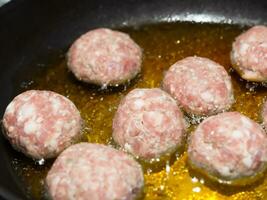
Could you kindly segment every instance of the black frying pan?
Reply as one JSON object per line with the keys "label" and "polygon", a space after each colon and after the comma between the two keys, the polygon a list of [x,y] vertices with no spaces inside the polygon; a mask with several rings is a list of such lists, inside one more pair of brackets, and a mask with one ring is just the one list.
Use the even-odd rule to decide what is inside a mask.
{"label": "black frying pan", "polygon": [[[240,1],[228,0],[153,0],[48,0],[44,1],[32,0],[13,0],[12,2],[0,8],[0,67],[1,71],[0,76],[0,114],[3,115],[5,108],[12,98],[20,92],[18,88],[22,81],[28,80],[35,73],[41,70],[42,66],[38,65],[39,63],[48,64],[64,49],[69,46],[72,41],[80,35],[90,29],[97,27],[110,27],[126,25],[138,25],[144,23],[155,23],[161,21],[180,21],[215,22],[246,24],[267,24],[267,0],[244,0]],[[24,187],[11,166],[12,149],[6,140],[0,134],[0,150],[1,154],[0,169],[0,197],[13,200],[26,198]]]}

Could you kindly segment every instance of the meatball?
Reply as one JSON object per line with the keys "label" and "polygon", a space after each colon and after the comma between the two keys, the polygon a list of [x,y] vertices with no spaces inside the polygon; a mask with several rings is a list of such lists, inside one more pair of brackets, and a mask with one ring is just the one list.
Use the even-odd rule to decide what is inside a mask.
{"label": "meatball", "polygon": [[107,146],[99,144],[81,143],[72,146],[63,151],[54,163],[46,178],[46,184],[49,196],[54,200],[66,200],[73,199],[86,200],[90,199],[95,200],[130,200],[134,199],[140,195],[144,184],[143,172],[140,165],[135,160],[125,153]]}
{"label": "meatball", "polygon": [[110,85],[115,86],[133,78],[139,73],[141,69],[142,53],[141,49],[127,34],[120,32],[104,28],[101,28],[92,30],[78,38],[70,48],[67,55],[69,69],[73,72],[77,79],[84,81],[84,82],[96,84],[101,86]]}
{"label": "meatball", "polygon": [[263,105],[261,116],[261,119],[262,117],[264,127],[267,128],[267,100]]}
{"label": "meatball", "polygon": [[190,138],[188,148],[188,160],[192,167],[197,169],[212,178],[222,183],[229,184],[237,184],[235,185],[246,183],[255,179],[256,175],[264,171],[266,167],[267,159],[267,137],[260,125],[243,115],[237,112],[225,112],[205,119],[197,128]]}
{"label": "meatball", "polygon": [[218,113],[223,111],[229,109],[234,101],[232,84],[231,83],[231,79],[224,68],[224,67],[206,58],[198,57],[188,57],[181,60],[172,65],[165,75],[163,81],[163,89],[172,95],[176,99],[178,104],[183,110],[189,114],[194,115],[210,115]]}
{"label": "meatball", "polygon": [[20,151],[26,155],[35,159],[50,158],[57,156],[64,149],[72,144],[75,140],[79,138],[81,134],[82,120],[79,112],[73,103],[65,97],[52,91],[30,90],[15,97],[7,107],[4,114],[3,119],[4,134],[11,144],[16,150]]}
{"label": "meatball", "polygon": [[185,123],[183,116],[174,99],[168,94],[160,89],[155,88],[153,89],[134,89],[122,100],[120,104],[113,120],[113,139],[126,150],[136,156],[146,160],[148,159],[160,157],[163,153],[172,153],[177,147],[181,145],[183,137],[185,133]]}
{"label": "meatball", "polygon": [[231,57],[231,61],[232,65],[240,75],[244,79],[251,81],[261,82],[263,81],[267,81],[267,26],[254,26],[247,31],[238,36],[232,46]]}

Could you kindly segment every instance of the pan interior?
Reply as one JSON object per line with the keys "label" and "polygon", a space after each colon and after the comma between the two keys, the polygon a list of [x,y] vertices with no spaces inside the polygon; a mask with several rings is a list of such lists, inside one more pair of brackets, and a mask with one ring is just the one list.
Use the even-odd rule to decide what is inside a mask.
{"label": "pan interior", "polygon": [[[35,77],[21,82],[17,82],[17,90],[21,92],[30,89],[38,89],[51,90],[66,96],[73,101],[80,111],[85,122],[85,126],[83,130],[84,136],[83,140],[90,142],[107,144],[112,145],[117,148],[111,138],[112,128],[112,119],[120,101],[129,91],[135,88],[147,88],[160,87],[164,72],[176,61],[185,57],[194,55],[207,57],[219,63],[224,66],[231,76],[234,89],[234,93],[236,101],[232,109],[240,112],[260,123],[260,116],[259,116],[262,104],[267,93],[266,88],[261,85],[244,81],[232,70],[229,58],[232,43],[235,37],[248,27],[237,26],[239,25],[220,24],[177,22],[175,23],[163,23],[142,25],[133,27],[123,27],[118,29],[129,34],[141,47],[144,53],[142,73],[128,84],[115,88],[109,88],[105,90],[95,86],[79,82],[74,77],[67,69],[65,55],[67,48],[63,50],[56,57],[51,64],[47,65],[40,63],[41,69],[35,73]],[[144,199],[150,200],[155,199],[226,199],[267,199],[267,194],[266,190],[267,184],[267,176],[249,187],[239,188],[221,186],[206,179],[200,175],[189,170],[186,162],[187,154],[183,149],[171,158],[165,158],[153,164],[145,163],[141,161],[144,169],[145,177]],[[14,151],[12,154],[12,165],[14,169],[26,186],[28,194],[35,199],[45,199],[44,182],[44,178],[54,160],[35,162]],[[198,119],[187,117],[190,124],[187,134],[190,135],[196,126]]]}

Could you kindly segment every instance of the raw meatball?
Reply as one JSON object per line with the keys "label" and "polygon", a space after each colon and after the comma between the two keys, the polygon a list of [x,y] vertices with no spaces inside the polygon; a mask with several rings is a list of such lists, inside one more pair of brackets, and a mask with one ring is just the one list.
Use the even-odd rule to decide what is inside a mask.
{"label": "raw meatball", "polygon": [[267,26],[254,26],[247,31],[237,37],[232,45],[231,60],[233,67],[235,68],[242,78],[251,81],[256,81],[260,82],[263,81],[267,81]]}
{"label": "raw meatball", "polygon": [[132,200],[139,196],[142,190],[144,183],[143,173],[140,165],[135,160],[125,153],[104,145],[99,144],[81,143],[70,147],[61,153],[54,163],[46,178],[46,183],[49,195],[54,200],[71,200],[75,199],[84,200]]}
{"label": "raw meatball", "polygon": [[71,47],[68,53],[68,66],[69,68],[79,80],[103,86],[108,85],[115,85],[123,83],[135,77],[141,71],[142,52],[140,48],[127,34],[120,32],[104,28],[100,28],[88,32],[77,39]]}
{"label": "raw meatball", "polygon": [[165,90],[173,96],[184,111],[190,114],[197,115],[210,115],[218,113],[223,111],[229,109],[234,101],[233,92],[230,76],[227,73],[224,67],[206,58],[198,57],[188,57],[173,64],[167,72],[163,80],[163,89]]}
{"label": "raw meatball", "polygon": [[188,154],[189,163],[195,168],[222,183],[231,184],[242,184],[237,181],[243,179],[246,180],[253,179],[257,174],[262,172],[265,170],[267,161],[267,137],[260,125],[241,114],[237,112],[226,112],[206,119],[200,124],[191,136],[189,141]]}
{"label": "raw meatball", "polygon": [[263,105],[263,107],[261,115],[263,122],[264,127],[267,128],[267,100]]}
{"label": "raw meatball", "polygon": [[51,91],[29,90],[15,97],[7,107],[3,119],[3,123],[5,135],[15,149],[22,152],[28,156],[36,159],[47,158],[51,158],[56,156],[63,150],[74,142],[80,135],[82,124],[82,120],[79,112],[73,103],[68,99],[61,95]]}
{"label": "raw meatball", "polygon": [[133,89],[121,102],[115,115],[113,122],[113,137],[116,142],[125,149],[136,156],[140,157],[144,159],[149,159],[159,157],[163,154],[173,152],[177,147],[181,145],[185,130],[185,123],[183,116],[174,99],[164,91],[154,88],[156,89]]}

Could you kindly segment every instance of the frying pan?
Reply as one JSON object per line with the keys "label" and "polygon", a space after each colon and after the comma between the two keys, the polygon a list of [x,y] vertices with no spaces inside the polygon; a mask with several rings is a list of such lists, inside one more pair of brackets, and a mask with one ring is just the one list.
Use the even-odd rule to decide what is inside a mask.
{"label": "frying pan", "polygon": [[[43,1],[34,0],[14,0],[0,8],[0,105],[0,111],[2,117],[7,104],[11,101],[13,97],[19,93],[20,84],[27,80],[42,68],[41,63],[45,65],[49,64],[57,55],[62,54],[62,49],[66,49],[78,36],[90,29],[98,27],[134,26],[146,23],[156,23],[162,21],[185,21],[208,22],[231,23],[248,25],[251,24],[266,24],[267,20],[267,0],[244,0],[240,1],[226,0],[145,0],[50,0]],[[17,199],[26,199],[25,187],[19,179],[11,166],[12,154],[13,150],[1,134],[0,137],[0,150],[1,154],[0,169],[0,198],[16,200]]]}

